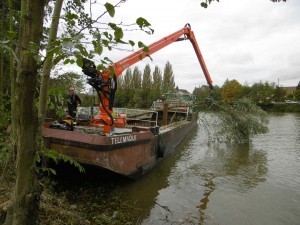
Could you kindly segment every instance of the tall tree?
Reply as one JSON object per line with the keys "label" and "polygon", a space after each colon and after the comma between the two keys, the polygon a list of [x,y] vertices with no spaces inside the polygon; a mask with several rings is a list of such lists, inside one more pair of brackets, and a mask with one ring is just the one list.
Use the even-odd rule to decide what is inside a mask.
{"label": "tall tree", "polygon": [[141,103],[143,102],[141,96],[142,75],[140,70],[139,70],[138,66],[135,66],[133,72],[132,84],[133,86],[133,95],[131,100],[132,102],[131,106],[134,107],[138,108],[141,107]]}
{"label": "tall tree", "polygon": [[130,106],[132,102],[133,92],[132,73],[131,69],[129,67],[126,71],[124,78],[124,82],[123,85],[124,87],[123,100],[126,106],[128,107]]}
{"label": "tall tree", "polygon": [[39,104],[38,113],[39,121],[41,124],[46,116],[47,106],[48,88],[50,76],[50,74],[52,67],[53,55],[51,52],[52,50],[55,46],[54,42],[55,42],[57,35],[58,28],[60,15],[62,6],[63,0],[56,0],[54,9],[54,13],[53,13],[48,42],[46,49],[46,57],[43,66],[41,82],[39,96]]}
{"label": "tall tree", "polygon": [[151,69],[149,64],[147,64],[144,69],[143,73],[142,86],[141,99],[142,97],[143,101],[141,105],[142,108],[146,108],[150,107],[150,92],[152,85]]}
{"label": "tall tree", "polygon": [[[21,8],[19,30],[20,31],[17,51],[16,55],[18,60],[17,73],[16,79],[12,79],[12,101],[17,106],[12,112],[12,123],[16,124],[13,128],[13,139],[16,143],[17,156],[16,177],[16,182],[12,198],[12,204],[8,212],[6,219],[6,224],[31,224],[35,223],[38,211],[39,195],[39,189],[37,185],[35,173],[35,157],[38,150],[38,114],[35,107],[36,100],[37,70],[41,62],[38,61],[40,48],[43,44],[41,41],[44,16],[44,7],[47,0],[21,0]],[[91,19],[86,12],[83,4],[88,1],[73,1],[71,0],[67,2],[65,9],[66,13],[64,18],[67,22],[66,34],[62,40],[55,41],[55,45],[51,46],[52,41],[49,37],[50,43],[47,49],[47,56],[45,62],[53,56],[53,63],[56,64],[63,59],[65,64],[70,63],[72,64],[76,62],[78,66],[82,66],[82,57],[94,58],[95,54],[101,55],[103,47],[113,49],[119,43],[134,45],[133,41],[124,42],[123,37],[123,31],[121,27],[113,23],[107,23],[109,32],[101,32],[99,27],[93,30],[93,23],[97,23],[100,18],[107,12],[112,18],[115,13],[115,7],[125,1],[121,0],[114,6],[109,3],[104,4],[106,11],[96,19]],[[93,39],[90,43],[94,48],[88,48],[82,45],[81,39],[85,37],[81,32],[86,30],[93,35]],[[141,17],[136,20],[136,24],[142,31],[149,32],[144,29],[148,27],[153,34],[150,23]],[[97,69],[106,68],[111,62],[107,57],[104,57]],[[90,7],[97,2],[90,1]],[[13,81],[16,82],[13,89]],[[49,49],[51,53],[48,58]],[[45,67],[45,72],[49,70]],[[11,2],[14,0],[6,0]],[[41,97],[42,101],[46,101]]]}
{"label": "tall tree", "polygon": [[152,91],[151,89],[152,94],[151,98],[154,100],[155,100],[161,97],[162,87],[162,73],[159,67],[157,66],[155,66],[155,68],[153,72],[153,78]]}
{"label": "tall tree", "polygon": [[300,100],[300,82],[299,80],[297,87],[296,86],[295,96],[296,100]]}
{"label": "tall tree", "polygon": [[142,79],[141,72],[140,72],[138,67],[136,65],[133,71],[133,78],[132,76],[133,88],[136,89],[141,89],[141,83]]}
{"label": "tall tree", "polygon": [[170,92],[168,91],[173,91],[175,90],[175,86],[174,77],[172,66],[168,60],[164,68],[163,80],[162,91],[164,93]]}
{"label": "tall tree", "polygon": [[124,107],[124,76],[120,76],[119,78],[118,76],[117,83],[117,88],[118,86],[116,93],[114,104],[117,107]]}
{"label": "tall tree", "polygon": [[35,58],[39,52],[27,51],[32,48],[32,44],[39,46],[41,41],[44,12],[45,0],[21,0],[21,6],[20,27],[19,40],[17,54],[19,61],[17,69],[17,73],[15,93],[15,99],[17,107],[15,114],[17,121],[15,136],[17,153],[16,176],[16,182],[12,198],[12,204],[7,215],[5,224],[30,224],[37,219],[38,212],[38,205],[40,193],[38,188],[34,163],[36,154],[37,119],[36,114],[35,104],[37,73],[37,63]]}
{"label": "tall tree", "polygon": [[264,83],[260,82],[252,85],[251,91],[249,95],[249,96],[254,102],[259,103],[269,103],[273,97],[275,88],[274,89],[275,85],[273,84],[268,83],[270,82],[266,82]]}
{"label": "tall tree", "polygon": [[235,100],[239,99],[241,97],[240,95],[242,91],[243,87],[242,86],[238,81],[234,79],[235,80],[227,81],[225,82],[223,86],[221,96],[222,94],[222,99],[226,102],[233,102]]}
{"label": "tall tree", "polygon": [[279,102],[283,101],[287,93],[286,94],[286,90],[285,90],[281,87],[277,86],[274,91],[274,94],[273,99],[277,102]]}

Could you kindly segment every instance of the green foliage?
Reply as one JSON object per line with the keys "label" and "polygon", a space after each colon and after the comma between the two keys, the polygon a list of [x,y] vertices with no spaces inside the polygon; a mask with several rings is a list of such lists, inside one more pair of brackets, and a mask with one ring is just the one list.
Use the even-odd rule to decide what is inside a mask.
{"label": "green foliage", "polygon": [[0,165],[1,171],[11,162],[12,154],[11,149],[9,143],[9,138],[8,134],[3,133],[5,132],[0,132]]}
{"label": "green foliage", "polygon": [[151,69],[149,64],[147,64],[144,69],[142,83],[141,99],[143,99],[143,101],[141,103],[141,107],[144,108],[150,107],[152,100],[151,101],[150,96],[151,98],[150,93],[151,95],[150,91],[152,88],[152,84]]}
{"label": "green foliage", "polygon": [[210,88],[208,85],[202,85],[202,86],[198,88],[194,88],[193,93],[195,95],[196,99],[196,101],[200,104],[205,101],[206,101],[207,98],[211,97],[216,101],[221,101],[222,99],[222,88],[216,85],[216,87],[215,85],[212,92]]}
{"label": "green foliage", "polygon": [[162,73],[158,66],[155,66],[155,68],[153,72],[153,82],[151,92],[151,99],[154,100],[159,99],[161,97],[162,93]]}
{"label": "green foliage", "polygon": [[287,99],[290,100],[294,100],[295,98],[295,93],[291,92],[292,93],[288,93],[286,96]]}
{"label": "green foliage", "polygon": [[295,99],[299,101],[300,101],[300,81],[299,81],[297,86],[296,89],[295,94],[294,92],[295,96]]}
{"label": "green foliage", "polygon": [[205,119],[205,117],[201,117],[203,124],[206,128],[212,139],[212,141],[223,142],[228,144],[233,143],[245,143],[249,142],[250,138],[255,135],[264,133],[268,132],[268,120],[267,113],[260,108],[250,100],[245,98],[235,100],[232,104],[228,104],[223,102],[215,102],[211,99],[208,101],[206,106],[215,113],[213,118]]}
{"label": "green foliage", "polygon": [[85,94],[83,93],[79,93],[78,95],[80,98],[82,102],[80,106],[85,107],[93,106],[98,105],[98,97],[96,93],[94,93],[94,95]]}
{"label": "green foliage", "polygon": [[277,102],[283,102],[286,95],[287,94],[285,90],[281,87],[279,87],[277,86],[274,91],[273,99]]}
{"label": "green foliage", "polygon": [[263,105],[259,107],[261,107],[267,112],[287,112],[291,113],[297,112],[295,113],[300,113],[300,104],[288,104],[282,103],[284,104],[277,104]]}
{"label": "green foliage", "polygon": [[136,91],[136,89],[141,89],[142,81],[142,77],[140,72],[137,66],[136,66],[133,71],[133,75],[132,79],[133,87]]}
{"label": "green foliage", "polygon": [[145,30],[143,29],[147,28],[150,30],[146,32],[152,34],[153,34],[154,30],[150,28],[151,24],[145,19],[141,17],[140,17],[136,19],[136,22],[140,28],[140,29]]}
{"label": "green foliage", "polygon": [[5,98],[5,96],[0,93],[0,100],[1,98],[2,102],[0,102],[0,133],[4,131],[8,126],[10,123],[11,116],[10,111],[10,104],[9,99]]}
{"label": "green foliage", "polygon": [[50,88],[59,88],[66,91],[64,92],[67,93],[68,89],[70,86],[74,86],[76,91],[78,93],[84,90],[85,85],[86,81],[85,80],[85,76],[81,74],[76,73],[71,71],[72,72],[68,72],[52,77],[49,84]]}
{"label": "green foliage", "polygon": [[149,64],[146,65],[143,72],[143,78],[137,66],[134,69],[133,74],[130,68],[128,68],[124,76],[120,76],[117,81],[118,83],[118,88],[116,93],[115,102],[115,107],[126,107],[147,108],[151,108],[152,102],[160,98],[163,92],[162,88],[164,83],[170,86],[168,89],[175,90],[175,85],[174,78],[171,64],[168,61],[167,66],[167,71],[165,77],[163,78],[168,80],[163,80],[161,71],[157,65],[152,75],[151,73],[151,69]]}
{"label": "green foliage", "polygon": [[[70,157],[53,150],[43,148],[43,149],[38,152],[37,151],[36,157],[35,159],[37,163],[41,163],[43,157],[52,160],[57,164],[61,161],[65,163],[70,163],[68,164],[72,165],[80,171],[78,172],[84,173],[85,171],[84,167],[81,166],[77,161]],[[51,174],[56,175],[56,171],[52,168],[46,167],[37,167],[37,170],[41,170],[42,172],[46,172],[50,175]]]}
{"label": "green foliage", "polygon": [[[215,1],[213,0],[206,0],[200,3],[201,7],[206,8],[207,8],[209,4],[211,4],[212,1]],[[219,2],[219,0],[215,0],[217,1]]]}
{"label": "green foliage", "polygon": [[48,114],[47,112],[48,117],[53,118],[55,119],[60,118],[66,114],[65,111],[66,100],[65,95],[65,89],[62,89],[62,87],[56,86],[49,88],[48,93],[48,98],[47,102],[48,106],[47,108],[48,110]]}
{"label": "green foliage", "polygon": [[163,77],[162,92],[164,93],[171,92],[175,90],[175,86],[174,77],[172,66],[170,62],[168,61],[165,66],[164,70]]}
{"label": "green foliage", "polygon": [[115,13],[115,9],[113,5],[107,2],[107,3],[104,4],[105,7],[107,11],[111,17],[114,17]]}
{"label": "green foliage", "polygon": [[[10,103],[8,99],[4,98],[1,100],[4,100],[0,104],[0,171],[4,171],[6,167],[7,167],[11,168],[14,162],[11,144],[13,143],[13,140],[10,140],[10,132],[6,132],[10,130],[11,117],[10,108]],[[1,92],[0,95],[2,94]]]}
{"label": "green foliage", "polygon": [[232,102],[240,98],[241,96],[240,97],[242,90],[242,86],[238,81],[234,79],[234,80],[229,81],[229,80],[226,81],[223,86],[221,96],[222,94],[222,99],[226,102]]}
{"label": "green foliage", "polygon": [[295,94],[295,99],[299,101],[300,101],[300,89],[296,89]]}
{"label": "green foliage", "polygon": [[273,97],[275,88],[275,84],[273,83],[266,82],[264,83],[260,82],[252,85],[251,91],[248,97],[256,103],[270,103]]}
{"label": "green foliage", "polygon": [[[122,23],[118,24],[111,22],[105,23],[101,23],[101,28],[94,24],[98,24],[103,15],[107,13],[113,18],[115,14],[115,8],[121,6],[119,5],[125,1],[121,1],[114,5],[108,2],[104,4],[104,12],[96,18],[93,18],[93,15],[86,12],[85,7],[86,9],[85,1],[76,1],[68,0],[65,5],[64,9],[65,13],[64,20],[67,32],[59,39],[55,43],[58,50],[53,49],[54,63],[56,64],[62,60],[64,61],[64,64],[72,63],[76,62],[78,66],[82,67],[82,57],[90,58],[91,59],[102,54],[105,48],[109,50],[109,51],[117,47],[116,46],[121,44],[134,46],[135,42],[131,40],[124,40],[124,30],[121,26],[128,27]],[[146,19],[139,17],[136,21],[136,25],[130,25],[133,26],[138,26],[140,30],[149,34],[153,34],[153,29],[150,28],[151,24]],[[105,70],[112,62],[106,57],[101,57],[99,65],[96,65],[98,70]],[[145,52],[148,48],[141,42],[140,42]],[[89,3],[94,5],[97,1]]]}
{"label": "green foliage", "polygon": [[50,79],[49,86],[47,103],[48,105],[48,109],[47,116],[51,118],[58,119],[65,115],[66,99],[66,95],[67,97],[69,87],[71,86],[75,87],[76,92],[78,93],[84,90],[85,82],[84,78],[83,80],[83,75],[75,73],[76,72],[68,72],[63,74],[54,77]]}

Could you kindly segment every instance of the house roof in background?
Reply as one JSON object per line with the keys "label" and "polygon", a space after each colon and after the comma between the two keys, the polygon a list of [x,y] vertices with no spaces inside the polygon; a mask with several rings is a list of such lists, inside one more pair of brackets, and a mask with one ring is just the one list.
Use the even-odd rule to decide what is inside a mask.
{"label": "house roof in background", "polygon": [[287,91],[287,93],[291,93],[295,91],[296,91],[296,86],[291,86],[289,87],[282,87],[283,89]]}

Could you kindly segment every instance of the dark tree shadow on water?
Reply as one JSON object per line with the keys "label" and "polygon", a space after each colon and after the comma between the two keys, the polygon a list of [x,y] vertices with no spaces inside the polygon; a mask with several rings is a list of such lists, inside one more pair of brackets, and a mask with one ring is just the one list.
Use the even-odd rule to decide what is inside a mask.
{"label": "dark tree shadow on water", "polygon": [[237,192],[244,193],[249,191],[260,183],[266,181],[266,174],[268,173],[266,152],[253,149],[251,143],[245,143],[247,144],[242,144],[223,149],[217,148],[213,149],[215,157],[209,157],[203,160],[201,167],[203,171],[201,176],[204,182],[204,187],[203,196],[198,207],[200,215],[199,224],[204,224],[206,219],[211,219],[209,215],[206,214],[209,204],[210,198],[214,191],[219,188],[220,182],[218,182],[216,186],[216,180],[221,179],[225,182],[230,183],[230,188],[234,189]]}

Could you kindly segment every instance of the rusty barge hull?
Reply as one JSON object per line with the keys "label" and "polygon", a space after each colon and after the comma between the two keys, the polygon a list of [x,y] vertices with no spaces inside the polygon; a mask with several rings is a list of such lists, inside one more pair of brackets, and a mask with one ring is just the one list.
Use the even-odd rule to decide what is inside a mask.
{"label": "rusty barge hull", "polygon": [[94,166],[106,169],[132,178],[136,178],[146,173],[153,168],[160,158],[165,156],[172,152],[179,143],[191,132],[197,127],[197,118],[192,118],[191,120],[181,121],[171,125],[160,127],[159,134],[149,130],[138,129],[134,129],[130,132],[109,136],[105,136],[92,134],[82,133],[76,130],[70,131],[44,128],[43,135],[48,149],[54,150],[58,152],[71,157],[80,163]]}

